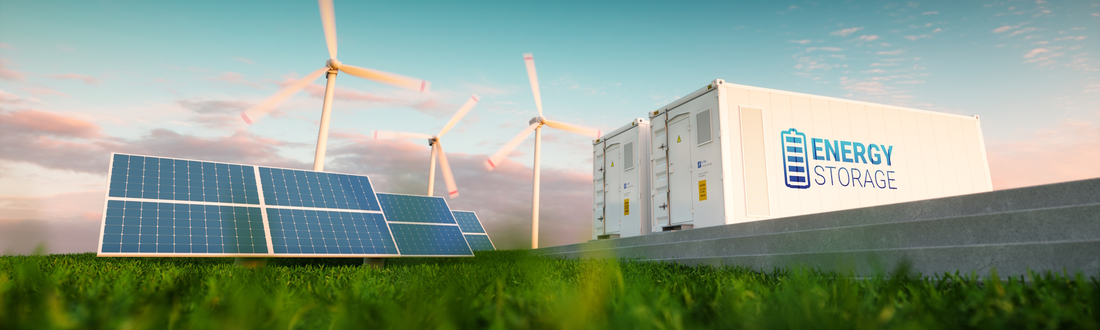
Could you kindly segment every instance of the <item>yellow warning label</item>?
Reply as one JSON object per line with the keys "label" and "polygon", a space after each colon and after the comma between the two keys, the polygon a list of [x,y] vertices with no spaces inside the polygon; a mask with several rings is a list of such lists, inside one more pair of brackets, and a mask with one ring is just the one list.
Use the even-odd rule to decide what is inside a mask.
{"label": "yellow warning label", "polygon": [[699,197],[699,201],[703,201],[707,200],[707,191],[706,180],[700,180],[698,183]]}
{"label": "yellow warning label", "polygon": [[612,161],[611,166],[612,167],[614,167],[614,163]]}
{"label": "yellow warning label", "polygon": [[629,199],[624,199],[624,215],[629,215]]}
{"label": "yellow warning label", "polygon": [[677,143],[680,143],[681,141],[681,139],[679,135],[677,138]]}

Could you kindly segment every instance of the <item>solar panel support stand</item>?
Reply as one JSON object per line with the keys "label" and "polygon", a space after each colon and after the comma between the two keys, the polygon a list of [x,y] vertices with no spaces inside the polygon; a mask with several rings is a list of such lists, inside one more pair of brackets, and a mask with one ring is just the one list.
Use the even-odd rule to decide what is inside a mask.
{"label": "solar panel support stand", "polygon": [[385,264],[385,259],[383,258],[364,258],[363,261],[364,259],[363,265],[368,266],[372,268],[380,269],[384,268]]}
{"label": "solar panel support stand", "polygon": [[267,258],[241,257],[236,257],[234,262],[235,266],[247,268],[258,268],[265,267],[267,263]]}

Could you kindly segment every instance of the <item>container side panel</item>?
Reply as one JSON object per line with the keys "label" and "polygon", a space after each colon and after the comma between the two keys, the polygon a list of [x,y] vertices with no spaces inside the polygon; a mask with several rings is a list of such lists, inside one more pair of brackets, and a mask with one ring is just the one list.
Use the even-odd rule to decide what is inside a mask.
{"label": "container side panel", "polygon": [[[822,193],[820,203],[822,212],[834,211],[840,209],[841,197],[836,192],[833,186],[837,185],[836,180],[836,170],[835,161],[828,152],[824,152],[820,155],[828,160],[819,163],[820,165],[813,166],[811,178],[817,189],[827,191]],[[832,115],[829,108],[829,102],[821,99],[810,98],[810,106],[812,114],[814,131],[814,137],[818,137],[829,138],[830,141],[835,140],[834,130],[832,120]],[[810,151],[811,157],[815,151],[812,146]]]}
{"label": "container side panel", "polygon": [[988,191],[989,184],[987,181],[982,152],[978,136],[978,125],[981,123],[975,120],[964,122],[962,126],[963,137],[963,141],[967,151],[967,161],[970,167],[972,187],[973,192],[981,192]]}
{"label": "container side panel", "polygon": [[766,217],[770,215],[769,191],[763,127],[763,112],[760,108],[746,107],[741,107],[743,150],[743,155],[745,162],[744,178],[746,199],[746,216],[753,217]]}
{"label": "container side panel", "polygon": [[[695,227],[707,227],[727,224],[722,184],[723,176],[721,164],[722,156],[721,144],[713,139],[709,142],[699,140],[700,135],[695,131],[709,129],[713,134],[716,121],[717,100],[716,93],[712,93],[688,103],[692,112],[691,120],[692,150],[690,154],[691,158],[691,184],[693,191],[692,207]],[[707,124],[710,128],[702,127]]]}
{"label": "container side panel", "polygon": [[940,170],[940,180],[943,186],[943,195],[933,196],[936,197],[951,196],[958,195],[960,190],[958,184],[959,178],[955,164],[952,145],[952,141],[960,137],[954,136],[955,132],[950,129],[949,124],[946,117],[942,116],[931,115],[932,125],[934,132],[934,140],[936,144],[935,152],[938,158],[938,162]]}
{"label": "container side panel", "polygon": [[857,207],[879,205],[878,187],[875,183],[874,176],[875,167],[873,163],[872,151],[869,147],[873,142],[870,137],[870,130],[872,125],[869,120],[868,110],[866,106],[858,104],[848,104],[849,110],[850,124],[852,128],[853,156],[853,161],[850,173],[852,180],[851,188],[857,193],[859,203]]}
{"label": "container side panel", "polygon": [[729,155],[730,161],[729,171],[726,176],[726,180],[730,180],[732,194],[726,198],[727,204],[726,209],[727,223],[738,223],[750,220],[745,215],[745,208],[744,167],[744,159],[742,155],[742,138],[740,106],[749,104],[749,95],[747,90],[738,88],[726,88],[727,108],[727,124],[731,131],[726,136],[730,137],[725,152]]}
{"label": "container side panel", "polygon": [[[808,140],[806,144],[809,150],[806,150],[807,162],[807,167],[811,187],[796,192],[799,197],[799,210],[802,214],[822,212],[821,203],[822,187],[813,181],[817,178],[813,171],[814,166],[820,165],[813,157],[812,143]],[[815,129],[809,98],[798,96],[791,96],[790,101],[793,125],[790,127],[806,133],[806,138],[813,138],[819,134]],[[786,203],[786,200],[782,200],[781,203]]]}
{"label": "container side panel", "polygon": [[[765,91],[753,90],[749,92],[750,105],[757,108],[762,109],[761,115],[762,123],[762,133],[764,148],[764,158],[766,178],[769,185],[767,200],[768,200],[768,210],[767,215],[770,217],[777,217],[779,211],[777,202],[780,191],[775,185],[785,184],[782,179],[783,171],[779,171],[782,166],[782,162],[778,161],[782,155],[779,148],[782,148],[780,139],[773,137],[783,129],[774,125],[772,112],[774,108],[772,93]],[[789,97],[781,94],[786,100],[789,109]],[[780,164],[778,168],[774,168],[776,164]]]}
{"label": "container side panel", "polygon": [[955,171],[957,179],[956,184],[958,191],[954,194],[967,194],[976,192],[973,183],[969,158],[967,154],[967,144],[971,142],[965,138],[964,126],[968,125],[973,121],[965,119],[945,117],[951,136],[950,144],[952,155],[952,161],[951,166]]}
{"label": "container side panel", "polygon": [[605,204],[604,183],[604,152],[603,150],[605,143],[600,143],[594,146],[593,179],[594,200],[592,222],[593,220],[592,235],[592,239],[596,239],[598,235],[603,235],[603,220],[604,216],[603,211]]}
{"label": "container side panel", "polygon": [[835,175],[835,181],[832,187],[840,198],[838,209],[847,209],[859,207],[858,185],[854,181],[852,169],[859,167],[854,165],[855,157],[851,119],[849,113],[848,104],[842,102],[830,101],[829,106],[833,128],[833,140],[838,141],[841,162],[836,164]]}
{"label": "container side panel", "polygon": [[650,173],[650,130],[648,121],[642,120],[636,128],[638,145],[637,163],[639,166],[638,176],[636,179],[639,184],[635,196],[638,200],[639,217],[640,221],[638,230],[641,235],[652,233],[651,202]]}
{"label": "container side panel", "polygon": [[[897,182],[907,183],[912,182],[914,177],[911,168],[911,163],[908,154],[917,150],[905,145],[905,133],[903,126],[910,126],[901,120],[900,110],[888,108],[883,108],[883,123],[885,138],[885,145],[882,149],[883,153],[882,162],[887,165],[885,170],[887,177],[886,188],[894,198],[892,202],[903,202],[913,200],[913,187],[911,183],[904,189],[897,188]],[[884,153],[890,152],[889,157]]]}
{"label": "container side panel", "polygon": [[[765,131],[765,141],[771,144],[768,151],[772,166],[770,181],[775,189],[771,189],[774,196],[771,200],[773,206],[772,213],[776,218],[801,214],[801,195],[808,189],[793,189],[785,186],[785,174],[782,148],[783,144],[781,132],[793,128],[804,131],[806,126],[799,128],[795,123],[791,106],[791,97],[785,94],[773,93],[771,104],[770,114],[772,123],[771,128]],[[805,150],[800,154],[805,155]]]}
{"label": "container side panel", "polygon": [[[870,172],[873,187],[869,187],[873,192],[877,199],[877,204],[887,204],[897,202],[896,190],[889,189],[886,183],[886,171],[893,169],[889,166],[884,166],[885,162],[883,148],[888,148],[892,144],[888,142],[884,117],[884,109],[880,107],[873,107],[867,106],[867,127],[868,133],[867,148],[868,158],[871,163]],[[873,144],[877,147],[873,148],[869,144]],[[876,159],[879,164],[874,164]]]}
{"label": "container side panel", "polygon": [[909,181],[899,182],[897,186],[899,190],[907,190],[911,191],[911,200],[920,200],[927,199],[929,195],[929,183],[927,179],[927,173],[925,164],[923,147],[924,141],[921,140],[917,120],[917,114],[912,112],[900,111],[899,114],[904,140],[904,145],[898,148],[899,156],[906,156],[898,160],[904,159],[909,173]]}
{"label": "container side panel", "polygon": [[938,146],[935,127],[932,122],[932,116],[928,114],[921,113],[916,114],[919,137],[921,141],[922,158],[925,168],[925,175],[919,179],[928,183],[928,192],[924,199],[944,196],[943,172],[940,165],[940,154],[937,150]]}

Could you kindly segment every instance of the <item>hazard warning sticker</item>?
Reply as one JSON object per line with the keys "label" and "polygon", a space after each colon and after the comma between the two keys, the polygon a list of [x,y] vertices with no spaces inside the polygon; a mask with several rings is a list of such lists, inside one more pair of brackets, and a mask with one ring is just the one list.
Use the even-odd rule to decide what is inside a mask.
{"label": "hazard warning sticker", "polygon": [[629,199],[624,199],[624,215],[629,215]]}
{"label": "hazard warning sticker", "polygon": [[700,180],[699,182],[698,180],[699,200],[703,201],[707,200],[707,191],[706,180]]}

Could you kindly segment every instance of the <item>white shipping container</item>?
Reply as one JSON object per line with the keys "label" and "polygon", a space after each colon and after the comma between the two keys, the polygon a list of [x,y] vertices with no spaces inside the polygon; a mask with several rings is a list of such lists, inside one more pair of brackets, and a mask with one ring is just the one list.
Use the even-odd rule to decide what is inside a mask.
{"label": "white shipping container", "polygon": [[652,232],[704,227],[990,191],[992,187],[978,116],[965,116],[731,84],[719,80],[675,102],[650,113]]}
{"label": "white shipping container", "polygon": [[638,118],[628,124],[602,136],[593,143],[594,160],[593,173],[594,202],[593,207],[593,240],[611,238],[637,236],[650,233],[652,227],[650,214],[649,177],[650,158],[649,153],[649,121],[643,118]]}

